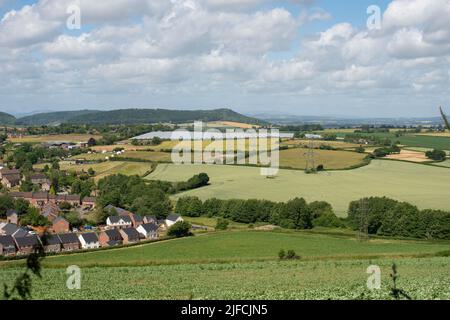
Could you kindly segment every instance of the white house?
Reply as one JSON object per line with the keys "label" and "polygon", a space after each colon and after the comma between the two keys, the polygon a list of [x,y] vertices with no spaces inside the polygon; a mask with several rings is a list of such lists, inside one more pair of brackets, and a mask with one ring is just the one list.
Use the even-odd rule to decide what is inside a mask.
{"label": "white house", "polygon": [[166,223],[167,227],[171,227],[173,225],[178,222],[184,221],[183,218],[179,215],[173,214],[171,214],[167,216],[165,220],[165,225]]}
{"label": "white house", "polygon": [[130,217],[126,216],[112,216],[108,217],[106,222],[108,227],[113,228],[127,228],[132,226],[132,221]]}
{"label": "white house", "polygon": [[136,230],[147,239],[157,239],[158,237],[158,231],[157,233],[158,227],[159,226],[154,223],[146,223],[148,224],[143,224],[137,227]]}
{"label": "white house", "polygon": [[100,245],[98,237],[95,233],[84,233],[78,235],[79,240],[83,249],[93,249],[100,248]]}

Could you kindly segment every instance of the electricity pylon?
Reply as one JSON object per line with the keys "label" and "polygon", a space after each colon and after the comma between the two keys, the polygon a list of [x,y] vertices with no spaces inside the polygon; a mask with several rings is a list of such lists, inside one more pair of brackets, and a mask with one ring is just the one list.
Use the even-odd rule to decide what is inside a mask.
{"label": "electricity pylon", "polygon": [[317,169],[315,165],[315,156],[314,141],[311,139],[310,138],[308,145],[308,150],[305,154],[306,158],[306,163],[305,172],[310,173],[316,173],[317,171]]}

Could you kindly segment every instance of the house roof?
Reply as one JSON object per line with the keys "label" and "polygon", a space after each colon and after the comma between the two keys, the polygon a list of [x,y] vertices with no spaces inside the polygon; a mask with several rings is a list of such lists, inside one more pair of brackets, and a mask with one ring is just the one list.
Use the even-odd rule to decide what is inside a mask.
{"label": "house roof", "polygon": [[45,244],[46,246],[51,245],[56,245],[61,244],[60,238],[56,235],[47,235],[45,239]]}
{"label": "house roof", "polygon": [[22,228],[20,228],[13,234],[11,235],[15,238],[26,237],[29,233],[28,231]]}
{"label": "house roof", "polygon": [[82,201],[83,203],[87,202],[94,203],[96,202],[96,197],[84,197]]}
{"label": "house roof", "polygon": [[0,172],[3,175],[9,175],[16,174],[20,174],[20,171],[17,169],[9,169],[3,168],[5,169],[1,169]]}
{"label": "house roof", "polygon": [[144,224],[140,226],[145,229],[146,232],[157,231],[159,226],[154,223],[146,223],[148,224]]}
{"label": "house roof", "polygon": [[94,233],[85,233],[78,235],[83,238],[86,243],[95,243],[99,241],[98,236]]}
{"label": "house roof", "polygon": [[36,246],[39,245],[39,240],[37,236],[35,235],[32,235],[28,236],[19,238],[15,238],[15,240],[19,248],[22,247]]}
{"label": "house roof", "polygon": [[113,240],[111,240],[106,243],[110,246],[114,246],[122,244],[121,243],[121,241]]}
{"label": "house roof", "polygon": [[37,193],[33,193],[32,198],[34,199],[43,200],[47,200],[48,198],[48,193],[46,192],[35,192]]}
{"label": "house roof", "polygon": [[31,174],[30,177],[31,180],[42,180],[47,179],[46,175],[42,173],[33,173],[35,174]]}
{"label": "house roof", "polygon": [[166,218],[166,220],[172,221],[176,222],[175,221],[181,217],[180,215],[174,214],[169,214]]}
{"label": "house roof", "polygon": [[76,234],[72,233],[68,233],[64,234],[58,234],[58,236],[60,239],[62,244],[69,244],[78,243],[78,238]]}
{"label": "house roof", "polygon": [[19,229],[17,225],[9,223],[8,223],[4,225],[2,229],[5,234],[8,235],[12,235]]}
{"label": "house roof", "polygon": [[133,217],[136,222],[143,222],[143,220],[141,216],[137,214],[133,214]]}
{"label": "house roof", "polygon": [[0,244],[4,247],[8,247],[15,246],[14,240],[12,236],[8,235],[4,236],[0,236]]}
{"label": "house roof", "polygon": [[41,215],[45,216],[43,217],[48,217],[51,215],[55,217],[57,217],[60,213],[60,208],[55,204],[51,202],[46,203],[41,211]]}
{"label": "house roof", "polygon": [[21,175],[19,174],[12,174],[10,175],[3,175],[3,179],[4,179],[10,182],[11,183],[15,183],[20,181],[21,179]]}
{"label": "house roof", "polygon": [[56,218],[53,220],[53,225],[59,222],[64,222],[68,224],[70,223],[65,219],[62,217],[60,216]]}
{"label": "house roof", "polygon": [[8,209],[6,213],[6,216],[9,217],[13,215],[17,215],[17,211],[13,209]]}
{"label": "house roof", "polygon": [[130,217],[128,216],[111,216],[110,215],[109,220],[111,223],[112,224],[117,224],[122,220],[126,223],[131,224],[132,222]]}
{"label": "house roof", "polygon": [[139,237],[139,232],[134,228],[124,228],[126,229],[121,229],[120,232],[122,232],[127,235],[129,239],[138,239]]}
{"label": "house roof", "polygon": [[148,216],[144,216],[144,220],[149,221],[154,220],[152,221],[157,221],[156,216],[152,215],[146,215]]}
{"label": "house roof", "polygon": [[114,209],[119,215],[128,215],[132,214],[131,212],[122,208],[113,206],[111,205],[109,205],[104,208],[109,211],[110,210]]}
{"label": "house roof", "polygon": [[121,234],[120,233],[117,229],[109,229],[111,230],[106,230],[104,231],[107,235],[109,238],[122,238]]}

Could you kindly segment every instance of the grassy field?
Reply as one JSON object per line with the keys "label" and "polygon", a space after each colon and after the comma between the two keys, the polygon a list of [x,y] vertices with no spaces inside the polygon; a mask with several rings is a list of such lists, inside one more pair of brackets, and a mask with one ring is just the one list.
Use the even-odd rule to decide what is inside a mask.
{"label": "grassy field", "polygon": [[[305,260],[344,259],[355,258],[392,257],[408,257],[426,254],[435,254],[449,249],[450,242],[407,241],[378,239],[367,242],[358,242],[355,236],[335,236],[324,234],[317,234],[306,232],[280,230],[271,232],[259,231],[245,231],[223,232],[203,234],[188,238],[171,240],[127,248],[61,256],[47,257],[44,263],[44,267],[61,267],[75,264],[81,267],[103,266],[107,267],[170,264],[262,261],[269,260],[277,260],[279,249],[294,250]],[[19,262],[5,262],[2,266],[8,266]]]}
{"label": "grassy field", "polygon": [[368,196],[387,196],[398,200],[411,202],[421,208],[450,209],[450,172],[447,168],[443,168],[403,162],[383,160],[375,160],[369,165],[353,170],[324,172],[316,175],[308,175],[301,171],[289,170],[281,170],[276,178],[270,179],[260,175],[260,168],[247,167],[196,165],[187,165],[181,166],[161,164],[147,179],[175,181],[185,180],[197,173],[206,172],[210,177],[211,185],[203,188],[183,193],[177,196],[198,196],[204,200],[213,197],[224,199],[230,199],[234,198],[247,199],[257,198],[278,201],[284,201],[297,197],[303,197],[309,201],[321,200],[330,202],[338,215],[345,216],[350,202]]}
{"label": "grassy field", "polygon": [[[319,147],[322,145],[326,146],[330,146],[337,149],[352,149],[356,148],[360,146],[359,144],[350,143],[342,141],[314,141],[314,145],[315,147]],[[289,139],[291,140],[286,140],[282,141],[281,146],[308,146],[309,144],[309,140],[301,139]]]}
{"label": "grassy field", "polygon": [[[137,162],[113,161],[108,161],[99,163],[89,164],[78,164],[80,165],[69,164],[68,162],[62,161],[60,165],[61,170],[74,171],[83,171],[87,172],[91,167],[95,172],[95,180],[97,181],[102,178],[114,174],[137,175],[142,176],[151,170],[151,163]],[[46,164],[40,164],[34,167],[42,169]]]}
{"label": "grassy field", "polygon": [[[389,275],[391,264],[396,261],[401,276],[398,285],[416,299],[450,299],[450,277],[449,258],[432,256],[438,252],[449,249],[448,242],[436,243],[405,241],[372,240],[368,243],[357,242],[354,238],[312,234],[300,232],[247,232],[216,233],[123,249],[55,257],[48,257],[44,260],[43,279],[33,279],[33,298],[40,299],[257,299],[389,299],[390,280]],[[66,267],[70,265],[80,266],[82,273],[82,290],[66,290]],[[372,265],[379,265],[382,271],[382,290],[368,291],[366,287],[368,275],[365,270]],[[10,285],[21,269],[15,263],[1,263],[0,282]],[[281,248],[295,250],[301,257],[300,261],[279,262],[276,255]]]}
{"label": "grassy field", "polygon": [[[171,154],[166,152],[138,151],[126,151],[122,154],[113,156],[117,158],[127,158],[140,159],[158,162],[158,161],[169,162],[171,159]],[[109,158],[114,155],[112,152],[103,153],[87,154],[88,153],[78,155],[71,158],[73,159],[99,160],[103,160],[107,157]]]}
{"label": "grassy field", "polygon": [[24,142],[33,143],[39,143],[57,141],[64,141],[77,143],[78,142],[87,142],[91,137],[97,140],[101,138],[101,135],[79,134],[63,134],[59,135],[48,135],[30,136],[26,136],[22,138],[14,138],[8,139],[15,143],[26,143]]}
{"label": "grassy field", "polygon": [[[354,152],[322,150],[315,150],[314,153],[316,165],[323,165],[325,169],[342,169],[362,165],[367,154],[361,154]],[[280,151],[280,166],[296,169],[305,169],[307,160],[306,154],[309,149],[298,148],[285,150]]]}

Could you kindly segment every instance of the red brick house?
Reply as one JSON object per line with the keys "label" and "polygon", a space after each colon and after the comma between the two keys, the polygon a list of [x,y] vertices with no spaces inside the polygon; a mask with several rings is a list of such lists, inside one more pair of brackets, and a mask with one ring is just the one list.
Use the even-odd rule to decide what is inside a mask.
{"label": "red brick house", "polygon": [[61,242],[58,236],[56,235],[48,235],[43,243],[44,247],[44,251],[47,253],[57,253],[61,251]]}
{"label": "red brick house", "polygon": [[35,235],[28,235],[30,236],[22,237],[15,237],[14,240],[16,244],[18,251],[17,250],[17,255],[27,255],[32,253],[41,245],[40,242],[39,238]]}
{"label": "red brick house", "polygon": [[58,234],[57,236],[59,237],[61,244],[61,251],[70,251],[79,250],[80,248],[80,243],[78,238],[76,234],[74,233],[67,233],[65,234]]}
{"label": "red brick house", "polygon": [[99,241],[101,246],[103,247],[121,245],[123,241],[123,239],[120,233],[117,229],[109,229],[111,230],[106,230],[100,233],[99,236]]}
{"label": "red brick house", "polygon": [[5,235],[7,236],[0,236],[0,255],[3,256],[10,256],[15,254],[16,252],[16,246],[13,237],[9,235]]}
{"label": "red brick house", "polygon": [[62,233],[69,232],[70,230],[70,226],[69,222],[65,219],[61,217],[58,217],[53,220],[53,224],[52,228],[54,233]]}
{"label": "red brick house", "polygon": [[120,229],[119,231],[123,239],[123,244],[129,244],[139,242],[140,238],[140,235],[138,231],[134,228],[123,228],[125,229]]}

